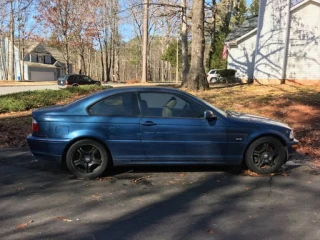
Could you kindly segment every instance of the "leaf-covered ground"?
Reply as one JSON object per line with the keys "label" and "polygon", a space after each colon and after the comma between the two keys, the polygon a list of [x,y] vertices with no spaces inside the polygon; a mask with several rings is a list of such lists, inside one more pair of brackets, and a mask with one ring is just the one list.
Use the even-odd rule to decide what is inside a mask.
{"label": "leaf-covered ground", "polygon": [[[320,160],[320,87],[308,87],[302,86],[280,85],[267,86],[261,85],[240,85],[242,86],[219,87],[215,87],[206,92],[192,93],[221,108],[273,118],[287,123],[294,129],[296,138],[300,141],[300,146],[298,150],[301,154],[310,155],[316,162]],[[0,114],[0,129],[1,135],[0,148],[22,146],[26,144],[25,137],[31,132],[31,120],[30,111],[21,113],[7,114]]]}

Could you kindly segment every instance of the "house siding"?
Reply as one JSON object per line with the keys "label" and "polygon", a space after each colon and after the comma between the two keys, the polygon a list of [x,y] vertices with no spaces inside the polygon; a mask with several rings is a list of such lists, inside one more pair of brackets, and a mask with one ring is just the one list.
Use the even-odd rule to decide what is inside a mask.
{"label": "house siding", "polygon": [[290,1],[286,0],[279,0],[275,1],[265,0],[260,0],[260,10],[257,40],[257,45],[255,61],[254,75],[255,81],[261,82],[280,83],[283,76],[283,66],[285,54],[287,32],[289,8]]}
{"label": "house siding", "polygon": [[[65,74],[66,70],[66,64],[63,59],[63,55],[56,48],[43,46],[41,43],[27,42],[25,41],[27,47],[24,56],[24,63],[23,65],[21,59],[21,54],[18,49],[17,42],[14,43],[14,60],[15,80],[21,80],[21,72],[24,71],[24,80],[40,81],[47,80],[56,80],[61,74]],[[0,39],[0,79],[8,79],[9,61],[9,54],[11,42],[8,38]],[[69,73],[72,73],[72,63],[68,66],[70,67]],[[60,59],[58,62],[56,59],[56,57]],[[60,65],[57,68],[56,65]],[[49,50],[45,49],[48,48]]]}
{"label": "house siding", "polygon": [[233,69],[237,70],[236,77],[241,79],[244,82],[249,82],[254,79],[253,78],[254,66],[254,59],[256,43],[256,35],[255,33],[251,34],[251,35],[239,42],[238,42],[236,47],[231,47],[229,51],[228,58],[228,67],[229,69]]}
{"label": "house siding", "polygon": [[290,41],[288,58],[287,77],[290,81],[302,82],[308,80],[308,82],[316,80],[320,80],[320,41],[319,43],[320,35],[320,4],[315,2],[309,2],[297,8],[291,12],[291,16]]}

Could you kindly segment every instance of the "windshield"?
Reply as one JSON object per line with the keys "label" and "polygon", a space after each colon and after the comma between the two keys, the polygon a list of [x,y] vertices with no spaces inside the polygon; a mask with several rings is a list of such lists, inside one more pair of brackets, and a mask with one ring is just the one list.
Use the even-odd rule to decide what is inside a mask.
{"label": "windshield", "polygon": [[58,78],[58,80],[61,80],[59,81],[64,80],[65,80],[67,76],[65,75]]}
{"label": "windshield", "polygon": [[215,111],[224,116],[227,117],[227,113],[223,110],[214,106],[206,101],[202,99],[198,99],[201,101],[215,110]]}
{"label": "windshield", "polygon": [[215,111],[224,116],[227,117],[227,113],[223,110],[214,106],[206,101],[193,95],[189,93],[186,93],[190,96],[197,99],[198,100],[203,103],[207,106],[214,109]]}

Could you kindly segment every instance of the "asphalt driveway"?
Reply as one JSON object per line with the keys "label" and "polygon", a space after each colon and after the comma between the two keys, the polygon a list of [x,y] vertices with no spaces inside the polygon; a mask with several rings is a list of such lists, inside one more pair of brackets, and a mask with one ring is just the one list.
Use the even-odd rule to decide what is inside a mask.
{"label": "asphalt driveway", "polygon": [[306,162],[297,160],[286,165],[286,171],[278,175],[261,177],[243,176],[238,169],[209,167],[188,168],[184,167],[166,168],[119,168],[108,172],[104,178],[88,181],[76,179],[66,171],[61,170],[59,165],[53,162],[38,160],[31,156],[27,148],[0,150],[0,223],[0,239],[132,239],[184,239],[311,239],[320,239],[320,186],[319,169],[314,169]]}

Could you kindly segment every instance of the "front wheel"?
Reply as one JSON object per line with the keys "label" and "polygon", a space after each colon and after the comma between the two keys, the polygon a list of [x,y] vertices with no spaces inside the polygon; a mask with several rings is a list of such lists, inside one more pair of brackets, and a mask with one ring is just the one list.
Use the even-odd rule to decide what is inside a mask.
{"label": "front wheel", "polygon": [[106,150],[104,146],[100,143],[96,141],[89,139],[85,139],[76,142],[70,147],[67,153],[66,157],[66,161],[68,168],[72,173],[78,177],[83,178],[94,178],[99,176],[106,170],[108,163],[108,155]]}
{"label": "front wheel", "polygon": [[245,162],[247,167],[252,171],[258,173],[266,174],[275,172],[280,169],[280,167],[284,164],[286,157],[286,153],[285,148],[281,142],[277,139],[273,137],[261,137],[253,142],[249,147],[246,152],[245,157]]}

